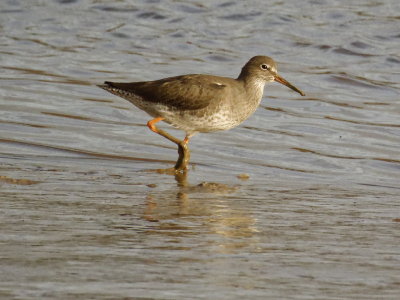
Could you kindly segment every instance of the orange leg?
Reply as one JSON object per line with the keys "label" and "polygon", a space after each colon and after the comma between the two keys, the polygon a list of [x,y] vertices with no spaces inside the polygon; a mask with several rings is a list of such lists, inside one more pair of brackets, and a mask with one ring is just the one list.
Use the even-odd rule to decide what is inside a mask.
{"label": "orange leg", "polygon": [[162,117],[158,117],[156,118],[151,120],[147,122],[147,127],[148,125],[149,129],[156,133],[159,133],[157,127],[154,125],[158,122],[164,120],[164,118]]}
{"label": "orange leg", "polygon": [[160,121],[164,120],[164,118],[162,117],[158,117],[148,121],[147,125],[149,128],[149,129],[158,134],[166,138],[179,146],[182,142],[182,141],[174,137],[168,133],[156,127],[155,124]]}
{"label": "orange leg", "polygon": [[182,171],[187,169],[187,164],[189,163],[190,155],[190,151],[187,144],[188,144],[190,138],[187,134],[183,141],[180,140],[174,137],[168,133],[156,127],[155,124],[160,121],[164,120],[164,118],[162,117],[158,117],[148,121],[147,125],[149,129],[158,134],[166,138],[174,143],[178,145],[178,149],[179,157],[174,168],[175,168],[176,171]]}
{"label": "orange leg", "polygon": [[190,137],[186,135],[183,141],[184,144],[188,144]]}

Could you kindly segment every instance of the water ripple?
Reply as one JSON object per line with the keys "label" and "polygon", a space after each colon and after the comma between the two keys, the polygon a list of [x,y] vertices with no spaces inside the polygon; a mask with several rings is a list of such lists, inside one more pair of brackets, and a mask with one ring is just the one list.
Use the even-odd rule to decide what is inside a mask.
{"label": "water ripple", "polygon": [[[191,298],[224,299],[361,298],[384,299],[398,296],[398,212],[400,159],[399,46],[398,1],[304,1],[300,4],[294,1],[210,1],[115,1],[33,0],[29,1],[2,1],[0,5],[0,123],[1,191],[0,212],[2,271],[0,275],[0,297],[35,299],[46,297],[57,299],[122,298]],[[262,105],[245,123],[230,131],[195,135],[191,141],[191,168],[188,174],[169,175],[158,169],[171,167],[178,155],[175,145],[150,131],[145,124],[150,117],[124,100],[107,94],[95,85],[106,81],[143,81],[189,73],[203,73],[237,77],[243,65],[252,55],[271,55],[278,63],[279,74],[306,92],[305,98],[276,83],[267,84]],[[179,137],[184,134],[162,123],[162,128]]]}

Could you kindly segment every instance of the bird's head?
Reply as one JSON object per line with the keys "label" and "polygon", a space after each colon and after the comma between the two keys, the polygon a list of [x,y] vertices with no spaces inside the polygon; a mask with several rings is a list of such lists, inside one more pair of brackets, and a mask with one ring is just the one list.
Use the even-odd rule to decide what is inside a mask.
{"label": "bird's head", "polygon": [[264,83],[271,82],[275,81],[285,85],[295,91],[299,93],[300,95],[305,96],[304,92],[303,92],[284,79],[284,78],[278,75],[277,70],[277,66],[275,62],[272,58],[265,56],[255,56],[248,61],[242,69],[242,71],[237,79],[246,81],[250,78],[250,80],[262,81]]}

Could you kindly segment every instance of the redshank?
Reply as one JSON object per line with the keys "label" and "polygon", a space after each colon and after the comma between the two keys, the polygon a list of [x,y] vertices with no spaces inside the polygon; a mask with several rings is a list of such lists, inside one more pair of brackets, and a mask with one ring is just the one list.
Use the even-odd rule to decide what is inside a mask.
{"label": "redshank", "polygon": [[[174,168],[176,172],[187,170],[190,154],[188,146],[189,139],[197,133],[204,133],[230,129],[237,126],[247,119],[258,107],[262,99],[265,83],[275,81],[285,85],[303,96],[303,92],[277,74],[277,67],[275,62],[272,58],[265,56],[255,56],[244,65],[237,79],[217,76],[198,74],[192,74],[166,78],[154,81],[123,83],[106,81],[103,85],[97,85],[110,92],[127,100],[153,117],[147,124],[152,131],[163,136],[177,145],[179,156]],[[156,125],[160,120],[170,124],[186,133],[185,139],[181,140],[160,129]]]}

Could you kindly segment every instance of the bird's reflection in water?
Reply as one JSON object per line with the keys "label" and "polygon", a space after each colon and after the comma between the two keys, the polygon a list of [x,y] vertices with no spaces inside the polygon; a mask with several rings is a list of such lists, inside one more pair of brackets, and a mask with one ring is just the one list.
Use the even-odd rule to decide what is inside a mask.
{"label": "bird's reflection in water", "polygon": [[174,173],[177,185],[176,189],[168,191],[149,193],[146,199],[146,208],[143,215],[144,219],[151,222],[157,222],[158,225],[152,228],[148,233],[153,235],[184,236],[202,234],[205,240],[209,240],[210,246],[220,253],[229,253],[234,252],[238,249],[251,246],[257,244],[257,231],[256,221],[251,211],[245,211],[236,203],[239,199],[236,192],[240,189],[240,185],[229,185],[221,183],[209,182],[203,182],[193,185],[188,182],[187,172]]}

